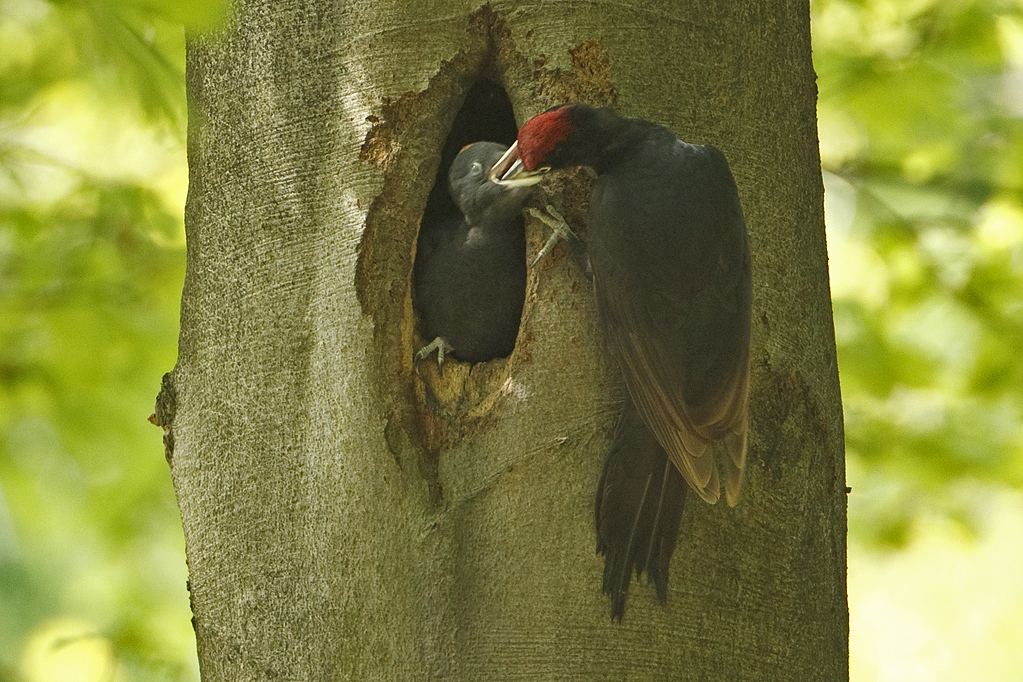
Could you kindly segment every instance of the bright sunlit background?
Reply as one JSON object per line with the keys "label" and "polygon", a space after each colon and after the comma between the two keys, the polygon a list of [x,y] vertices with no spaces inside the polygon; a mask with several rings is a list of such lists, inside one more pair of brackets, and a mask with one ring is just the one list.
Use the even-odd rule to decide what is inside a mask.
{"label": "bright sunlit background", "polygon": [[[992,0],[815,0],[812,9],[832,283],[848,437],[852,678],[855,682],[1023,681],[1023,418],[1023,156],[1023,3]],[[147,423],[162,374],[175,362],[179,300],[185,260],[182,215],[186,186],[182,23],[202,27],[220,10],[204,0],[0,1],[0,681],[198,680],[187,595],[182,536],[158,429]]]}
{"label": "bright sunlit background", "polygon": [[849,583],[851,627],[851,678],[856,682],[1023,681],[1023,419],[1023,205],[1023,3],[992,0],[818,0],[812,5],[815,64],[819,77],[819,123],[833,299],[846,422],[850,498]]}

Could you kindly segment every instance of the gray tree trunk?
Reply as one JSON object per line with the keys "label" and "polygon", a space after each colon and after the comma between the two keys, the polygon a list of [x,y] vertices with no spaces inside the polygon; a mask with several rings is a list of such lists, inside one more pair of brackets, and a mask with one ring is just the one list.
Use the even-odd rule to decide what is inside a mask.
{"label": "gray tree trunk", "polygon": [[[847,680],[843,434],[828,285],[807,3],[770,0],[495,3],[491,8],[457,0],[426,3],[238,0],[228,29],[191,40],[188,58],[191,182],[187,207],[188,271],[183,294],[179,361],[159,400],[184,525],[199,659],[204,679],[403,680]],[[665,124],[687,141],[716,144],[731,161],[750,228],[755,277],[749,465],[743,499],[734,509],[690,499],[663,609],[645,580],[633,583],[623,624],[613,624],[600,588],[603,562],[595,553],[592,504],[622,386],[602,347],[589,282],[572,260],[557,254],[530,271],[521,333],[511,358],[473,367],[413,364],[416,337],[409,286],[417,229],[445,136],[469,85],[484,71],[504,82],[520,122],[560,101],[583,100]],[[571,223],[584,228],[587,175],[581,172],[545,181],[540,200],[562,207]],[[546,235],[541,225],[528,224],[531,251]]]}

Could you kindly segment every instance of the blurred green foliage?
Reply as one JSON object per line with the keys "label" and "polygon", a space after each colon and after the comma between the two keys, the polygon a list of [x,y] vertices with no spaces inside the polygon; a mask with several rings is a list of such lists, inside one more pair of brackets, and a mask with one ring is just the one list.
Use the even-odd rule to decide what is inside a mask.
{"label": "blurred green foliage", "polygon": [[220,5],[203,1],[46,2],[42,0],[0,0],[0,295],[0,680],[195,679],[197,675],[185,579],[183,542],[159,430],[147,422],[162,373],[174,367],[180,290],[184,271],[183,201],[186,178],[184,147],[184,24],[202,28],[217,20]]}
{"label": "blurred green foliage", "polygon": [[[185,190],[183,24],[202,28],[216,23],[222,10],[217,2],[0,0],[0,424],[0,680],[195,679],[196,671],[180,528],[158,430],[147,423],[162,373],[174,364],[184,253],[182,211]],[[966,520],[983,485],[1023,484],[1023,366],[1018,359],[1023,319],[1023,10],[1019,3],[993,0],[813,0],[814,56],[820,85],[819,125],[826,186],[836,330],[846,412],[853,537],[898,545],[906,540],[915,518],[926,510]]]}
{"label": "blurred green foliage", "polygon": [[969,522],[974,495],[964,493],[963,479],[1018,487],[1023,481],[1023,364],[1015,353],[1023,348],[1023,35],[1023,5],[995,0],[815,0],[812,9],[815,64],[820,78],[819,124],[825,180],[835,319],[846,420],[853,529],[883,542],[901,544],[908,536],[914,518],[928,507]]}

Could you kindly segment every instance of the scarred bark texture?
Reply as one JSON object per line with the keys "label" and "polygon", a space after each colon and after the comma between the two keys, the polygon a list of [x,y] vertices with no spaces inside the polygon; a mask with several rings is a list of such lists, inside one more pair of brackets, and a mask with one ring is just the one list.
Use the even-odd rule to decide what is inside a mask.
{"label": "scarred bark texture", "polygon": [[[839,680],[847,678],[843,438],[828,283],[807,4],[780,0],[735,3],[658,1],[497,3],[485,7],[455,0],[422,3],[237,0],[229,27],[191,41],[188,57],[190,191],[186,211],[188,254],[178,365],[165,384],[162,421],[184,525],[199,659],[205,681],[226,680]],[[594,554],[593,497],[623,388],[598,332],[590,283],[564,246],[529,273],[522,327],[511,358],[475,366],[412,363],[417,339],[409,289],[417,229],[447,132],[467,90],[481,74],[502,82],[521,121],[557,103],[577,99],[662,123],[690,142],[715,144],[729,157],[745,208],[753,252],[754,304],[749,459],[744,497],[734,509],[693,500],[685,513],[664,609],[646,584],[633,584],[623,624],[613,624],[601,589],[602,559]],[[535,201],[558,207],[583,236],[589,176],[580,170],[546,179]],[[531,255],[547,235],[532,219],[526,230]]]}

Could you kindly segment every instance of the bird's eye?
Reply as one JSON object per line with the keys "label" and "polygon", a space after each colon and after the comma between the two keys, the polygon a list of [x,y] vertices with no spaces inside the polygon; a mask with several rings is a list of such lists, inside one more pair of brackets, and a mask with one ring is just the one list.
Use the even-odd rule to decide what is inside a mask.
{"label": "bird's eye", "polygon": [[478,161],[473,163],[470,170],[470,174],[475,177],[481,175],[483,171],[483,165]]}

